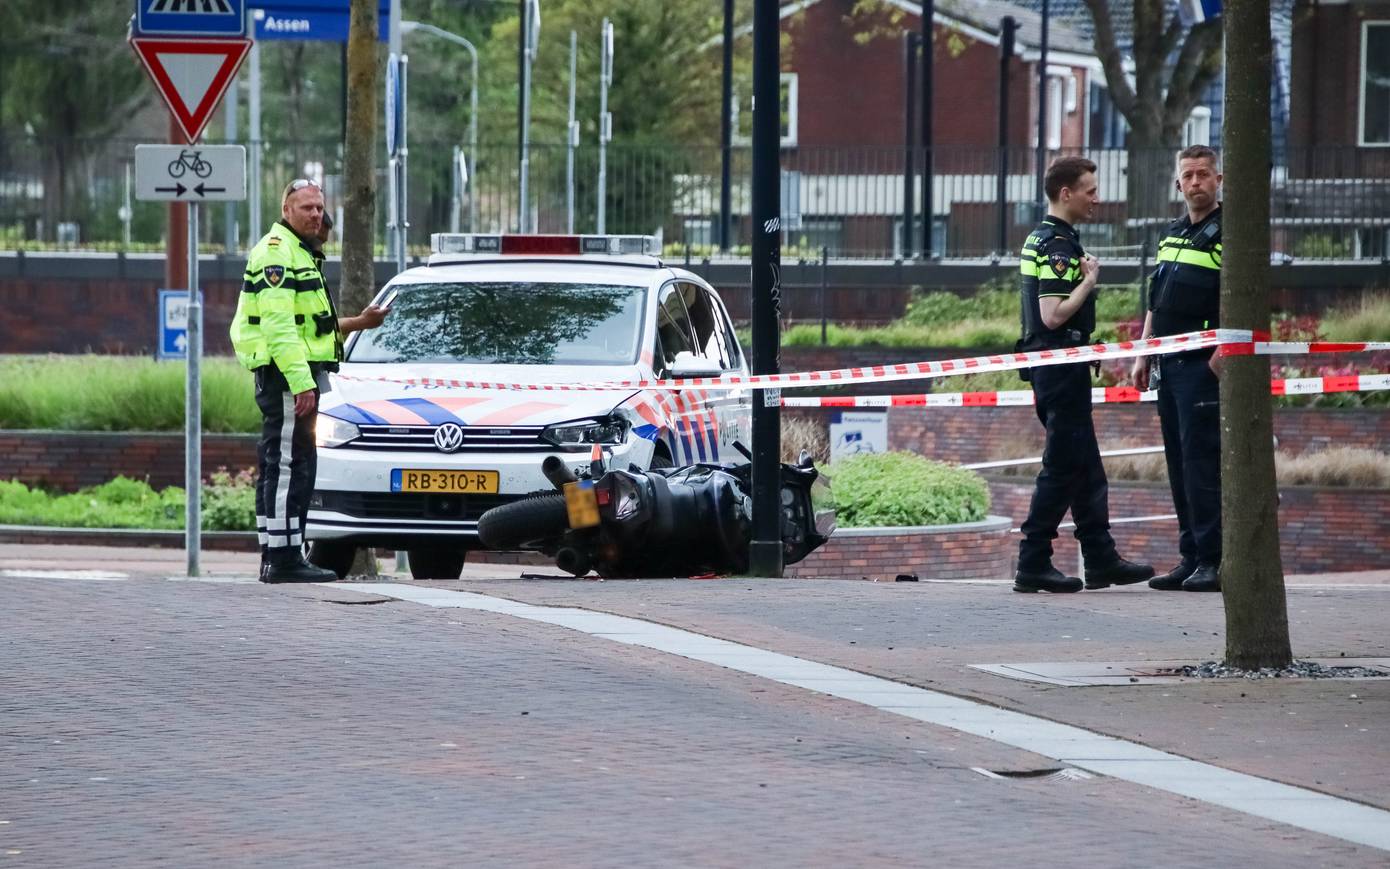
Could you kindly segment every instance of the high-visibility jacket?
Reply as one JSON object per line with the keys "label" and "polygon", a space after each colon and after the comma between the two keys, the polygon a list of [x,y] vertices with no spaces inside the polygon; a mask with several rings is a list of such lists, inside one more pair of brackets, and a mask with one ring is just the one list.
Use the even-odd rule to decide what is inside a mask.
{"label": "high-visibility jacket", "polygon": [[1153,314],[1153,334],[1159,336],[1216,328],[1219,324],[1220,273],[1222,256],[1221,231],[1221,210],[1220,205],[1195,225],[1186,214],[1172,223],[1159,245],[1156,268],[1150,284],[1149,307]]}
{"label": "high-visibility jacket", "polygon": [[252,371],[273,362],[285,378],[292,393],[299,393],[315,387],[314,370],[338,362],[341,350],[334,307],[310,248],[281,220],[250,250],[237,310],[230,331],[232,345],[240,362]]}
{"label": "high-visibility jacket", "polygon": [[1020,269],[1022,350],[1078,346],[1088,343],[1095,324],[1095,293],[1090,294],[1083,305],[1066,322],[1055,329],[1049,329],[1042,321],[1039,299],[1050,296],[1066,298],[1082,279],[1081,258],[1085,255],[1076,229],[1059,218],[1049,215],[1028,236],[1021,253]]}

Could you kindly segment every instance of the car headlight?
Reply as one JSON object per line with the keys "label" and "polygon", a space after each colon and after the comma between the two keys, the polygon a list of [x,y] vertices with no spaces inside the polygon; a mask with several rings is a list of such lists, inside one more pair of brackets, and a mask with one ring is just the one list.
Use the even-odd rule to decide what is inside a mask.
{"label": "car headlight", "polygon": [[354,424],[328,415],[318,415],[315,427],[315,442],[318,447],[331,448],[342,446],[360,436],[360,429]]}
{"label": "car headlight", "polygon": [[558,447],[583,448],[594,444],[615,445],[623,443],[627,429],[627,423],[620,419],[607,418],[583,420],[550,426],[543,431],[542,437]]}

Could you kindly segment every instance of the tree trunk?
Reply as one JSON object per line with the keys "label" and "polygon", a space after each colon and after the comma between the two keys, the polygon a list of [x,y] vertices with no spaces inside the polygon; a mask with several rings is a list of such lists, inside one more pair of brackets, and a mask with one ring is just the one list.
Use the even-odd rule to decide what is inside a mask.
{"label": "tree trunk", "polygon": [[1129,244],[1139,244],[1146,240],[1151,241],[1150,250],[1154,249],[1153,240],[1159,231],[1175,216],[1169,194],[1174,177],[1174,155],[1178,149],[1176,142],[1166,141],[1157,133],[1143,136],[1131,133],[1127,142],[1126,202],[1127,240]]}
{"label": "tree trunk", "polygon": [[[351,0],[349,40],[347,50],[347,136],[344,145],[344,189],[340,299],[341,312],[348,315],[357,314],[376,294],[374,270],[375,186],[374,155],[376,151],[378,93],[377,0]],[[359,549],[350,574],[377,576],[375,550]]]}
{"label": "tree trunk", "polygon": [[[1292,661],[1278,532],[1269,362],[1261,356],[1226,357],[1221,379],[1223,560],[1221,570],[1227,628],[1227,664],[1240,668],[1281,667]],[[1228,0],[1224,8],[1227,54],[1223,148],[1225,159],[1225,185],[1223,235],[1221,322],[1227,328],[1267,331],[1271,323],[1268,287],[1269,251],[1271,33],[1269,0]]]}

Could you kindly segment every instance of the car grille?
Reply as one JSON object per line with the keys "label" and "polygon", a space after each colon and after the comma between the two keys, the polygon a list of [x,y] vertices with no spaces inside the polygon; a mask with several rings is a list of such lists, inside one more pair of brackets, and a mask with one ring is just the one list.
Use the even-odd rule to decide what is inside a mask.
{"label": "car grille", "polygon": [[[465,426],[463,443],[455,454],[482,451],[538,452],[556,450],[555,446],[541,438],[542,426],[489,427],[485,426]],[[373,450],[440,452],[434,442],[435,426],[359,425],[360,436],[346,446],[357,449]]]}
{"label": "car grille", "polygon": [[365,519],[425,519],[456,520],[476,522],[483,513],[494,507],[517,500],[525,496],[509,495],[476,495],[319,491],[314,494],[312,504],[313,508]]}

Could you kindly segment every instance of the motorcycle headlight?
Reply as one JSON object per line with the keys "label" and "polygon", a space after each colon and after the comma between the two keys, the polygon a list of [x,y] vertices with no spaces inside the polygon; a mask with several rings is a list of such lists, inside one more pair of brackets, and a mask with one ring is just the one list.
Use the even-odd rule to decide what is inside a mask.
{"label": "motorcycle headlight", "polygon": [[331,448],[342,446],[360,436],[360,429],[354,424],[328,415],[319,415],[316,422],[315,433],[315,442],[318,447]]}
{"label": "motorcycle headlight", "polygon": [[620,419],[605,418],[584,420],[564,423],[547,427],[542,434],[543,438],[557,446],[575,448],[589,447],[595,444],[616,445],[623,443],[627,429],[626,423]]}

